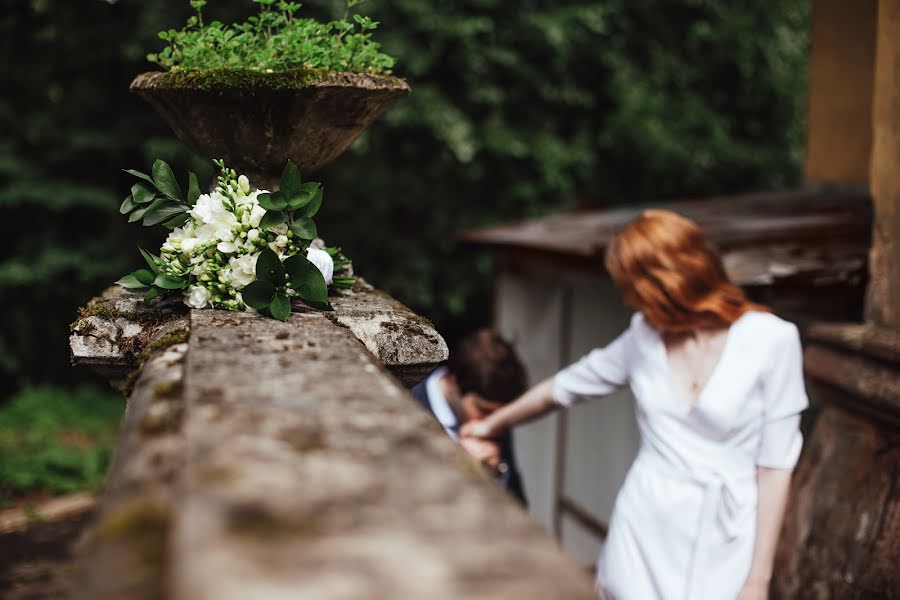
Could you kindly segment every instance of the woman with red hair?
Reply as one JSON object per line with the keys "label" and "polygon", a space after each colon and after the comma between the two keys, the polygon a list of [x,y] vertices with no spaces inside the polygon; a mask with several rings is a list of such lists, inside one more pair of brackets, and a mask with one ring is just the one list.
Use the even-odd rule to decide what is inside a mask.
{"label": "woman with red hair", "polygon": [[636,310],[628,329],[606,347],[597,349],[482,421],[468,424],[461,435],[489,439],[509,428],[585,398],[605,396],[628,384],[634,393],[642,446],[616,499],[607,539],[597,564],[597,592],[619,600],[677,599],[681,600],[766,599],[773,561],[793,468],[800,453],[799,413],[807,406],[802,370],[801,346],[797,328],[750,301],[727,277],[719,254],[693,222],[667,210],[647,210],[616,234],[607,251],[606,266],[627,304]]}

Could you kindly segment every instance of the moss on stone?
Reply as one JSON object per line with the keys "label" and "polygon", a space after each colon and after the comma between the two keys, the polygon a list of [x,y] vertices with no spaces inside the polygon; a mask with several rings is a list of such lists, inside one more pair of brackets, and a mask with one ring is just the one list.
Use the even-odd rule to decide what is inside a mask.
{"label": "moss on stone", "polygon": [[96,530],[99,542],[108,543],[126,543],[133,549],[145,567],[157,570],[163,568],[170,523],[170,512],[167,506],[161,502],[147,499],[137,499],[118,507],[99,522]]}
{"label": "moss on stone", "polygon": [[153,354],[164,350],[174,345],[187,342],[189,338],[189,331],[185,328],[179,328],[169,332],[157,339],[147,344],[144,348],[143,352],[140,357],[142,363],[149,359]]}
{"label": "moss on stone", "polygon": [[168,382],[159,384],[155,386],[153,391],[156,398],[162,399],[179,397],[183,388],[183,381],[179,379]]}
{"label": "moss on stone", "polygon": [[187,328],[179,328],[166,333],[158,339],[148,343],[148,340],[156,330],[146,330],[140,334],[126,339],[120,345],[123,351],[136,365],[116,387],[126,396],[130,395],[145,363],[156,353],[164,350],[176,344],[187,342],[190,333]]}
{"label": "moss on stone", "polygon": [[250,69],[213,69],[175,68],[161,75],[157,80],[159,84],[167,87],[206,91],[237,90],[245,91],[262,90],[280,91],[301,89],[322,78],[326,71],[311,68],[269,73]]}

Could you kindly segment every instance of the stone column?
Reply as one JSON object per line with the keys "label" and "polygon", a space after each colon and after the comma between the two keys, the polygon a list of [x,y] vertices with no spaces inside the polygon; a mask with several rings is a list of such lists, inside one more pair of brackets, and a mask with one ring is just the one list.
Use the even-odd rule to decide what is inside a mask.
{"label": "stone column", "polygon": [[877,39],[877,61],[873,107],[873,148],[870,174],[875,216],[873,242],[870,258],[870,283],[867,296],[866,316],[868,321],[900,331],[900,0],[882,0],[879,4]]}
{"label": "stone column", "polygon": [[808,75],[808,115],[805,172],[807,180],[813,183],[867,185],[869,176],[869,164],[872,142],[872,94],[875,63],[875,34],[878,0],[816,0],[812,3],[810,56]]}

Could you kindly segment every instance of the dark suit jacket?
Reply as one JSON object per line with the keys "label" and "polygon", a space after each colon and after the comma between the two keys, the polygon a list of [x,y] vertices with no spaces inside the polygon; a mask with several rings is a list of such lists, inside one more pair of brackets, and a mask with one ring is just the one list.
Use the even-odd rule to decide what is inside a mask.
{"label": "dark suit jacket", "polygon": [[[507,430],[502,436],[495,441],[499,444],[501,453],[501,460],[507,467],[505,472],[498,473],[495,477],[495,481],[524,506],[527,506],[522,480],[516,463],[511,432]],[[429,401],[426,384],[427,378],[412,388],[411,393],[421,406],[437,419],[433,412]]]}

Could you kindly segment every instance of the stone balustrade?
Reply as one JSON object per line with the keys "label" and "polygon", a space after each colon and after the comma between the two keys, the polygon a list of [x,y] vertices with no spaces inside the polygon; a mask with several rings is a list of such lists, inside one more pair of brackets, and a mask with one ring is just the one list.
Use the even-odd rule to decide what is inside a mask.
{"label": "stone balustrade", "polygon": [[92,366],[130,392],[117,453],[95,521],[83,546],[75,589],[82,598],[171,598],[176,599],[349,598],[593,598],[588,576],[569,563],[557,548],[410,397],[406,388],[448,357],[446,343],[430,324],[387,295],[368,287],[352,296],[335,300],[335,313],[295,312],[287,322],[222,311],[148,308],[124,290],[110,290],[90,304],[73,326],[71,344],[74,363]]}

